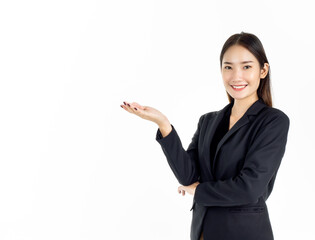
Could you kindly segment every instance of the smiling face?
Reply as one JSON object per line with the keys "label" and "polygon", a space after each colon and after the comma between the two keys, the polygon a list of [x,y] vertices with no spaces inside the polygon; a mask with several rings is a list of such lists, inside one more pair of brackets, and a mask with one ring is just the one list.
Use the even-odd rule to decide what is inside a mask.
{"label": "smiling face", "polygon": [[226,51],[223,57],[222,64],[221,72],[225,88],[228,93],[236,100],[254,101],[258,99],[257,90],[259,86],[261,79],[265,78],[268,72],[269,63],[265,63],[264,67],[265,68],[261,69],[258,61],[254,55],[248,50],[244,47],[239,45],[233,45]]}

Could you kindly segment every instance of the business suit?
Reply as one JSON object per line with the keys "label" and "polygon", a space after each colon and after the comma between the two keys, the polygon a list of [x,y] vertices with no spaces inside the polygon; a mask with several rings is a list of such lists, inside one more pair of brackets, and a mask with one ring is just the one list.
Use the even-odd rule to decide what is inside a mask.
{"label": "business suit", "polygon": [[247,110],[244,114],[224,136],[219,142],[213,159],[210,159],[210,144],[214,133],[226,112],[232,108],[233,103],[229,103],[222,110],[205,113],[199,119],[197,128],[187,149],[183,149],[181,141],[173,125],[170,133],[165,138],[157,128],[156,139],[160,144],[172,171],[180,184],[187,186],[197,181],[201,183],[196,187],[191,210],[193,209],[190,236],[191,240],[199,240],[202,230],[206,213],[213,217],[213,221],[207,223],[208,232],[212,232],[211,239],[204,236],[205,240],[213,239],[218,240],[248,240],[253,239],[272,240],[273,236],[266,201],[272,191],[277,172],[285,151],[290,121],[287,115],[278,109],[267,106],[262,99],[258,99]]}

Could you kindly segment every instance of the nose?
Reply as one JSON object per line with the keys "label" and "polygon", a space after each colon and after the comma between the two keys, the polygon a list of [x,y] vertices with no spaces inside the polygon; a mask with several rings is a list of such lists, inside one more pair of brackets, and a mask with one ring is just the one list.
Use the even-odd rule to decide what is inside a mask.
{"label": "nose", "polygon": [[242,77],[243,74],[242,69],[238,68],[234,68],[232,72],[232,76],[234,80],[234,81],[238,82],[236,81],[241,81]]}

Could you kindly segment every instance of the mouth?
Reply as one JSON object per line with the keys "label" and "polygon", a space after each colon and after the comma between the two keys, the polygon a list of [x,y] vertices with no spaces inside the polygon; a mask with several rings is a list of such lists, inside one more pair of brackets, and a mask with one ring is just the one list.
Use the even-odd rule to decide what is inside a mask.
{"label": "mouth", "polygon": [[240,91],[246,88],[248,84],[243,84],[245,85],[231,85],[232,88],[237,91]]}

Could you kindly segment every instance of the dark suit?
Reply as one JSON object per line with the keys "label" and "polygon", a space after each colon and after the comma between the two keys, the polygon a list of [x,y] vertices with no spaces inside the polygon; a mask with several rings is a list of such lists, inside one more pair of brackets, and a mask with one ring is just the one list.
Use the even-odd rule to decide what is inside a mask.
{"label": "dark suit", "polygon": [[[251,105],[245,113],[223,137],[218,144],[213,161],[210,158],[210,145],[214,132],[225,114],[234,103],[227,104],[222,110],[210,112],[202,115],[199,120],[197,129],[187,150],[183,149],[181,141],[173,125],[170,133],[163,138],[158,128],[156,135],[156,139],[160,144],[172,171],[180,184],[187,186],[197,181],[201,182],[196,188],[191,211],[193,209],[190,236],[192,240],[199,240],[203,225],[205,224],[212,236],[206,240],[212,239],[217,240],[273,240],[273,234],[269,219],[268,210],[265,202],[272,191],[277,172],[285,151],[290,121],[287,115],[278,109],[267,106],[261,98]],[[211,221],[204,223],[204,218],[208,209]]]}

